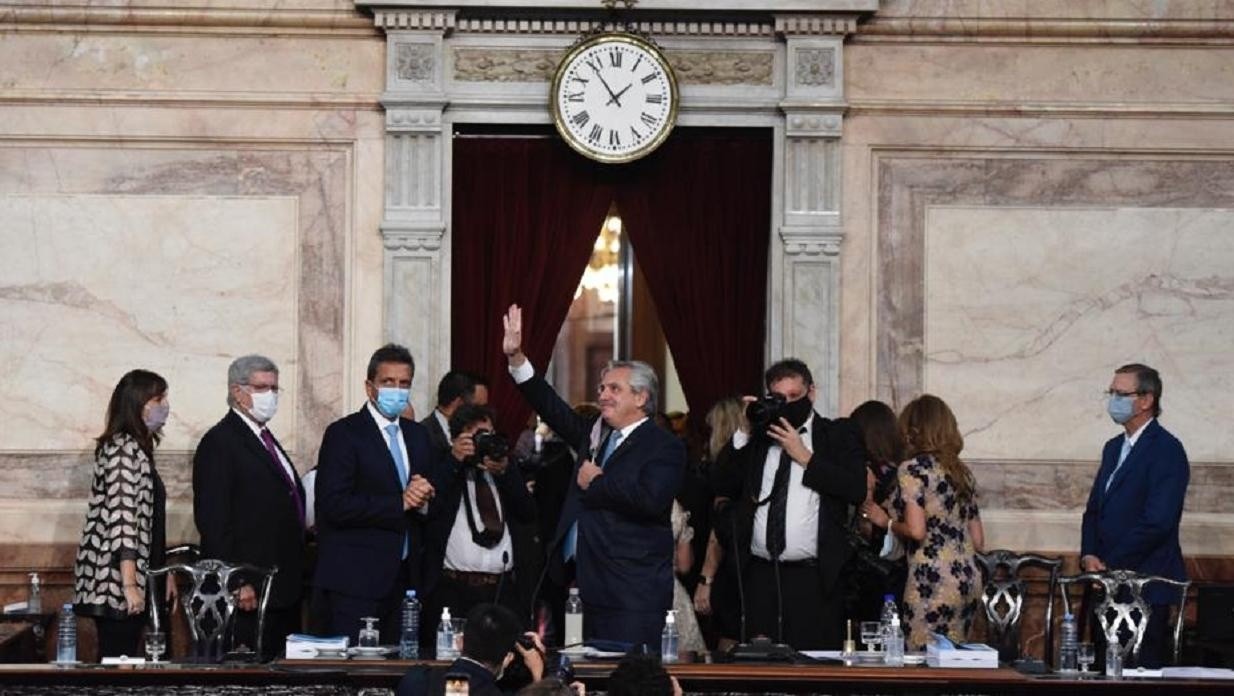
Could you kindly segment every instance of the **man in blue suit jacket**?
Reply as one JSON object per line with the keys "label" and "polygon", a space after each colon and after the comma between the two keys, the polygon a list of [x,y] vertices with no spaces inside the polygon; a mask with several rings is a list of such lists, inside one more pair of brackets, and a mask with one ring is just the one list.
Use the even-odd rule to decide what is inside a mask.
{"label": "man in blue suit jacket", "polygon": [[366,385],[368,401],[360,410],[333,423],[326,429],[320,450],[315,487],[318,540],[318,560],[315,576],[317,611],[329,634],[357,636],[361,617],[379,617],[382,644],[397,642],[400,602],[406,589],[416,585],[422,548],[423,518],[435,490],[430,482],[436,469],[427,431],[417,423],[399,416],[407,406],[415,364],[406,348],[391,343],[377,350],[369,361]]}
{"label": "man in blue suit jacket", "polygon": [[[1179,537],[1179,527],[1189,476],[1189,464],[1182,443],[1156,421],[1161,411],[1162,382],[1157,371],[1141,364],[1131,364],[1118,368],[1109,388],[1108,410],[1111,418],[1125,428],[1125,433],[1110,439],[1104,446],[1101,466],[1093,485],[1083,517],[1081,565],[1085,572],[1119,569],[1180,580],[1186,579]],[[1151,618],[1141,648],[1141,664],[1158,667],[1164,657],[1170,603],[1178,601],[1177,591],[1170,586],[1146,586],[1145,598],[1152,606]]]}
{"label": "man in blue suit jacket", "polygon": [[584,607],[584,637],[652,647],[658,645],[666,613],[672,607],[674,542],[670,522],[671,506],[682,482],[686,460],[683,442],[648,419],[655,412],[658,382],[654,371],[643,362],[614,362],[602,373],[598,401],[601,417],[591,422],[578,416],[535,371],[521,350],[522,313],[518,305],[512,305],[504,318],[503,350],[508,355],[510,371],[524,396],[555,433],[580,453],[553,542],[549,546],[549,554],[567,562],[576,561],[577,584]]}

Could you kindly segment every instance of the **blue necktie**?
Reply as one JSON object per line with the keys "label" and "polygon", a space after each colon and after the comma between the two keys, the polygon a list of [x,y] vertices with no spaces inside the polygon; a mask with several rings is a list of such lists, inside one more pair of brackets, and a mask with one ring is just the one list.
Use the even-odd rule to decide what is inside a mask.
{"label": "blue necktie", "polygon": [[[407,467],[403,459],[402,451],[399,445],[399,439],[401,435],[400,426],[396,423],[392,423],[384,427],[388,434],[388,447],[395,464],[402,487],[405,491],[409,480]],[[406,559],[409,549],[409,543],[406,534],[404,534],[402,558]]]}
{"label": "blue necktie", "polygon": [[[575,556],[577,548],[577,520],[571,526],[563,540],[563,554],[564,560],[568,562]],[[599,460],[598,464],[602,469],[622,438],[621,431],[613,431]]]}
{"label": "blue necktie", "polygon": [[1104,492],[1108,492],[1109,489],[1117,473],[1127,458],[1132,448],[1129,438],[1124,437],[1122,446],[1116,466],[1109,476],[1105,486]]}

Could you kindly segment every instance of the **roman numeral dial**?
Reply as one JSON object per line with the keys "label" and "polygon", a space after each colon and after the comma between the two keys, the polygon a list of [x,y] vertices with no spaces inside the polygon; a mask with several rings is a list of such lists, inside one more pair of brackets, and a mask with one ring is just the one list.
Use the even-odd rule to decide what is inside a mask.
{"label": "roman numeral dial", "polygon": [[619,31],[595,36],[574,47],[558,66],[550,91],[550,105],[557,130],[572,148],[588,157],[605,162],[627,162],[649,154],[665,140],[675,124],[679,100],[678,88],[671,66],[657,47],[641,37]]}

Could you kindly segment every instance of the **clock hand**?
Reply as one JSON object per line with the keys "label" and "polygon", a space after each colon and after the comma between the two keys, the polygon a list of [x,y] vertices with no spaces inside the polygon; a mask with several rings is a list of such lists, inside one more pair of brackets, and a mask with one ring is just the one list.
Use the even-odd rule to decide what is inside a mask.
{"label": "clock hand", "polygon": [[619,98],[626,92],[631,88],[633,83],[629,83],[626,87],[614,94],[611,94],[611,99],[606,104],[616,103],[620,108],[621,104]]}
{"label": "clock hand", "polygon": [[610,102],[615,101],[618,106],[621,106],[620,102],[618,98],[619,95],[615,94],[611,88],[607,83],[599,72],[596,72],[596,75],[600,80],[602,84],[611,96]]}

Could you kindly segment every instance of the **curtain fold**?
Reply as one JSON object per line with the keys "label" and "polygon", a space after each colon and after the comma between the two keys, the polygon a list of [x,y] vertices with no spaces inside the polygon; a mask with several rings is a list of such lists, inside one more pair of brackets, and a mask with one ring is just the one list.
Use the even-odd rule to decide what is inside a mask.
{"label": "curtain fold", "polygon": [[452,251],[452,367],[482,373],[491,379],[490,403],[499,413],[501,430],[512,437],[522,430],[530,410],[506,375],[506,358],[501,352],[501,315],[511,302],[524,306],[524,350],[540,372],[544,371],[609,205],[615,199],[623,219],[623,233],[632,244],[654,300],[693,419],[698,425],[715,401],[737,393],[759,393],[763,366],[771,196],[772,138],[766,130],[680,130],[650,157],[629,165],[599,165],[577,155],[556,138],[459,138],[454,141]]}
{"label": "curtain fold", "polygon": [[652,294],[689,408],[690,417],[698,426],[714,402],[736,393],[760,393],[765,327],[772,165],[772,142],[769,132],[710,132],[670,138],[655,154],[627,169],[616,199],[629,238]]}
{"label": "curtain fold", "polygon": [[576,155],[557,138],[477,138],[457,138],[454,143],[451,311],[452,367],[487,375],[491,381],[490,404],[500,416],[499,428],[513,438],[525,425],[530,409],[506,374],[506,359],[501,350],[503,313],[512,302],[524,307],[524,351],[542,374],[614,194],[600,167]]}

